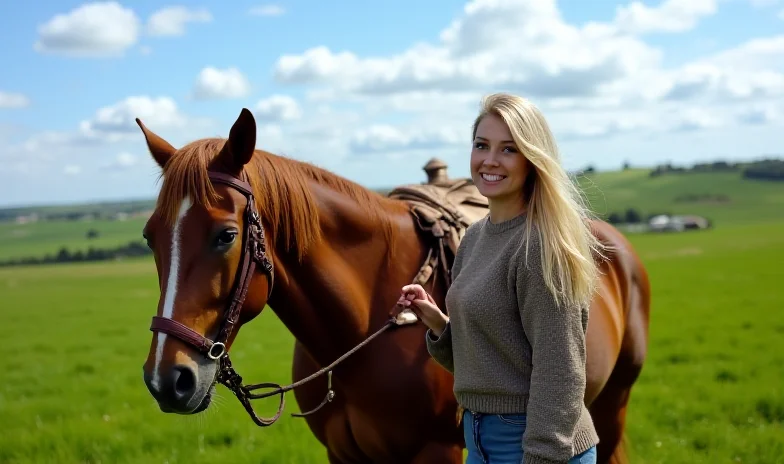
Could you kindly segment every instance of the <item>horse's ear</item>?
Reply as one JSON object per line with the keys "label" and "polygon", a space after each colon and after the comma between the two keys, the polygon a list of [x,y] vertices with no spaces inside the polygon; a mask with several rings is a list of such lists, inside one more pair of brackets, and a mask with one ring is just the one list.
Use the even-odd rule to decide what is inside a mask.
{"label": "horse's ear", "polygon": [[148,129],[146,127],[139,118],[134,119],[144,134],[150,153],[162,169],[167,162],[176,151],[169,143]]}
{"label": "horse's ear", "polygon": [[220,155],[224,163],[236,171],[241,171],[244,166],[250,161],[255,151],[256,143],[257,128],[255,119],[252,113],[247,108],[243,108],[231,129],[227,143]]}

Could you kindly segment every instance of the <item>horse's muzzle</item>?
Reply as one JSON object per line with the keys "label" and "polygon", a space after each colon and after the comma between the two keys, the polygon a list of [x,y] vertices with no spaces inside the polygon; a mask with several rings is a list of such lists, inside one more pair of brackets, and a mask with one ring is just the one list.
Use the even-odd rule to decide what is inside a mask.
{"label": "horse's muzzle", "polygon": [[199,395],[199,384],[198,373],[192,368],[186,365],[175,365],[170,370],[162,372],[157,378],[145,372],[144,381],[149,391],[158,403],[162,411],[184,414],[192,413],[201,403],[203,395]]}

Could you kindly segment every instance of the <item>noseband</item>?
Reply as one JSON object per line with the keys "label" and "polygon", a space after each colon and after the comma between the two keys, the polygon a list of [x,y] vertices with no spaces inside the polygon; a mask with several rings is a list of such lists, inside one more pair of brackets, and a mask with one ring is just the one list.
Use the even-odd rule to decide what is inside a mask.
{"label": "noseband", "polygon": [[[175,337],[203,353],[210,359],[220,361],[215,380],[230,389],[243,405],[253,421],[260,426],[270,426],[278,420],[284,408],[285,402],[283,394],[326,373],[328,377],[328,391],[321,404],[309,411],[291,416],[304,417],[317,411],[334,399],[335,393],[332,388],[332,369],[355,352],[392,327],[414,323],[416,318],[405,317],[400,313],[392,317],[378,330],[330,364],[307,377],[284,387],[274,383],[266,383],[243,385],[241,376],[233,369],[226,345],[239,317],[253,276],[257,266],[266,274],[268,281],[268,300],[271,294],[274,282],[274,270],[273,265],[267,254],[264,231],[256,206],[251,186],[248,182],[226,174],[210,171],[209,178],[214,183],[221,183],[231,187],[242,193],[247,198],[247,204],[244,212],[243,249],[237,276],[221,327],[216,338],[212,340],[200,334],[183,324],[172,319],[156,316],[152,318],[151,331],[164,333]],[[280,395],[279,408],[272,418],[260,418],[253,409],[250,400],[269,397],[275,395]],[[253,393],[253,391],[266,388],[271,390],[264,393]]]}

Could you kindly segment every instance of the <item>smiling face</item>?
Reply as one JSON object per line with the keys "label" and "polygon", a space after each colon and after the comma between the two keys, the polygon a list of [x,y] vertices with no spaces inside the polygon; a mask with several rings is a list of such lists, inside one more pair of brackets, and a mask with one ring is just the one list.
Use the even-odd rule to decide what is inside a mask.
{"label": "smiling face", "polygon": [[502,118],[494,113],[490,113],[482,118],[477,127],[470,159],[470,167],[472,179],[481,193],[494,203],[519,204],[520,208],[524,207],[523,193],[525,184],[531,169],[530,163],[517,147],[507,125]]}

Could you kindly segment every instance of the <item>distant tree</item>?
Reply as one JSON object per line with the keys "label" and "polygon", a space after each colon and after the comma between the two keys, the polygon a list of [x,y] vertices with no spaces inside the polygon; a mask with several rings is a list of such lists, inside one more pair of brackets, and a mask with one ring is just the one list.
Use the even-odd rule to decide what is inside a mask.
{"label": "distant tree", "polygon": [[629,161],[625,161],[623,164],[622,168],[624,171],[630,169],[631,167]]}
{"label": "distant tree", "polygon": [[95,229],[91,229],[87,231],[86,236],[87,239],[93,239],[99,237],[100,233]]}
{"label": "distant tree", "polygon": [[743,171],[742,176],[747,179],[778,181],[784,181],[784,160],[766,159],[750,163]]}
{"label": "distant tree", "polygon": [[55,259],[59,262],[66,262],[70,261],[71,257],[71,256],[67,248],[63,247],[59,250],[59,251]]}
{"label": "distant tree", "polygon": [[626,223],[635,224],[640,223],[642,218],[641,214],[636,210],[633,208],[628,208],[625,214],[625,221]]}
{"label": "distant tree", "polygon": [[608,217],[607,221],[611,224],[620,224],[624,221],[623,220],[620,214],[616,212],[612,212]]}

